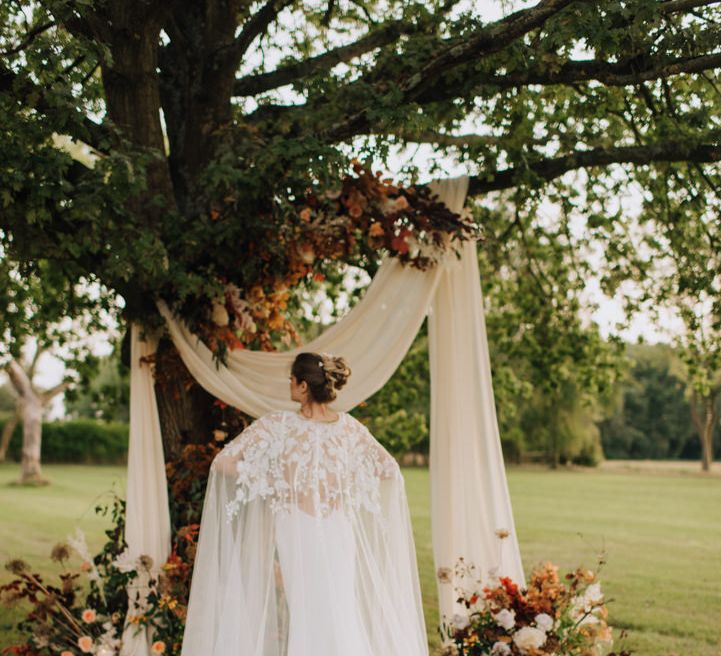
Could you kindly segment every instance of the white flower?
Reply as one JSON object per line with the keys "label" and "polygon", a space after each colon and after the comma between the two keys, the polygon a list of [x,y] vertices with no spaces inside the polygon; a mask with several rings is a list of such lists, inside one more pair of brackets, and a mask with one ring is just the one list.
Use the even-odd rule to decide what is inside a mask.
{"label": "white flower", "polygon": [[506,643],[498,641],[494,643],[491,649],[491,656],[510,656],[511,652],[510,646]]}
{"label": "white flower", "polygon": [[83,560],[92,561],[89,551],[84,533],[80,528],[76,526],[74,535],[68,535],[66,539],[68,543],[80,556]]}
{"label": "white flower", "polygon": [[487,574],[487,579],[485,585],[490,588],[494,588],[500,585],[499,570],[498,566],[495,566],[488,569]]}
{"label": "white flower", "polygon": [[130,555],[129,549],[127,548],[122,552],[121,552],[111,564],[114,567],[122,572],[128,572],[136,570],[136,559]]}
{"label": "white flower", "polygon": [[470,621],[468,616],[457,613],[452,616],[451,622],[456,629],[463,630],[469,625]]}
{"label": "white flower", "polygon": [[87,576],[89,580],[99,581],[101,577],[90,553],[86,540],[84,532],[80,528],[76,526],[74,535],[68,535],[66,539],[68,543],[80,557],[84,564],[80,566],[83,571],[87,572]]}
{"label": "white flower", "polygon": [[600,583],[594,583],[589,585],[584,594],[584,600],[587,606],[592,606],[601,604],[603,602],[604,596],[602,592],[601,593]]}
{"label": "white flower", "polygon": [[524,626],[515,633],[513,637],[513,641],[521,652],[522,653],[526,653],[532,649],[538,649],[546,642],[546,636],[545,632],[537,628],[528,626]]}
{"label": "white flower", "polygon": [[98,648],[96,652],[96,656],[113,656],[115,651],[106,645],[103,645]]}
{"label": "white flower", "polygon": [[493,615],[493,618],[497,624],[503,628],[508,631],[515,625],[515,611],[506,609],[503,609],[497,613]]}
{"label": "white flower", "polygon": [[534,619],[536,626],[545,632],[550,631],[553,627],[554,622],[553,618],[549,615],[545,613],[541,613],[536,615]]}

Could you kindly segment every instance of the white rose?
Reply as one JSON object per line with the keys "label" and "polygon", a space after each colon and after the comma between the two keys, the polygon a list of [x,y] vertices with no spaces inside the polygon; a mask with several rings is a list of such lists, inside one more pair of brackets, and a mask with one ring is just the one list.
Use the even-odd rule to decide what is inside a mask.
{"label": "white rose", "polygon": [[589,606],[601,604],[603,602],[604,596],[602,592],[601,593],[600,583],[592,583],[586,590],[584,594],[584,599],[587,605]]}
{"label": "white rose", "polygon": [[128,547],[124,551],[119,554],[111,564],[114,567],[122,572],[129,572],[134,570],[136,566],[135,559],[131,556]]}
{"label": "white rose", "polygon": [[572,619],[577,620],[583,616],[585,612],[585,601],[583,597],[578,595],[571,598],[570,611],[570,615]]}
{"label": "white rose", "polygon": [[219,302],[214,300],[212,310],[212,319],[213,323],[219,326],[224,326],[228,325],[229,320],[229,316],[224,304],[225,303]]}
{"label": "white rose", "polygon": [[538,649],[546,642],[546,636],[545,632],[535,627],[525,626],[518,630],[513,637],[513,641],[522,653],[526,653],[532,649]]}
{"label": "white rose", "polygon": [[499,568],[496,566],[489,569],[487,575],[486,586],[490,588],[494,588],[500,585],[499,572]]}
{"label": "white rose", "polygon": [[510,656],[512,652],[510,646],[506,643],[498,641],[493,644],[491,651],[491,656]]}
{"label": "white rose", "polygon": [[550,631],[553,627],[554,622],[553,618],[549,615],[545,613],[541,613],[536,615],[534,619],[536,626],[545,632]]}
{"label": "white rose", "polygon": [[469,618],[465,615],[460,614],[456,613],[451,617],[451,622],[456,629],[462,630],[466,628],[470,623]]}
{"label": "white rose", "polygon": [[515,624],[515,611],[506,609],[503,609],[497,613],[493,615],[493,618],[496,623],[507,631],[511,629]]}

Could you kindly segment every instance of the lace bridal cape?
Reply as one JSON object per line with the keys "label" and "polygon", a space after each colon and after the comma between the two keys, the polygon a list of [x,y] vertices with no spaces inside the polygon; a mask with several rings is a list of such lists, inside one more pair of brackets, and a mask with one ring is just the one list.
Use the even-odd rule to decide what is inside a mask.
{"label": "lace bridal cape", "polygon": [[308,419],[293,410],[265,413],[225,446],[212,462],[205,496],[181,655],[191,656],[426,656],[428,652],[415,550],[404,483],[397,461],[379,444],[364,425],[344,411],[334,423]]}

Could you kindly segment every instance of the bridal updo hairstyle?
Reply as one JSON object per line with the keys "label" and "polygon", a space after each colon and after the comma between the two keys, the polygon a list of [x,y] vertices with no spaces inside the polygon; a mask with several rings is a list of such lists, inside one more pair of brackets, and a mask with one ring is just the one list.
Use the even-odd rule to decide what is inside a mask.
{"label": "bridal updo hairstyle", "polygon": [[327,403],[335,400],[337,393],[346,383],[351,373],[350,368],[343,357],[308,352],[297,354],[292,366],[291,373],[299,383],[305,381],[308,385],[311,400],[318,403]]}

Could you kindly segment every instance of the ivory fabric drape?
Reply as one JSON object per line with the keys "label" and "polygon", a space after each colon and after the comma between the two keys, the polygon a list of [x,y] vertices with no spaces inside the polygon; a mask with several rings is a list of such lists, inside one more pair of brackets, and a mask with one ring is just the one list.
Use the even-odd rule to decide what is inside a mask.
{"label": "ivory fabric drape", "polygon": [[[507,575],[520,584],[524,582],[523,569],[516,537],[496,415],[476,248],[475,242],[464,242],[461,261],[448,261],[440,274],[429,315],[429,355],[431,382],[430,476],[431,484],[431,516],[434,559],[438,567],[453,567],[460,556],[480,567],[485,577],[489,568],[497,567],[500,575]],[[456,595],[453,584],[438,585],[439,609],[449,617],[456,611],[462,613],[465,609],[455,604]],[[500,530],[507,531],[509,536],[501,540],[496,533]]]}
{"label": "ivory fabric drape", "polygon": [[130,564],[141,555],[149,555],[154,561],[150,572],[143,572],[128,590],[129,608],[122,639],[122,656],[150,656],[149,645],[152,638],[145,627],[140,627],[129,622],[129,615],[141,612],[144,606],[148,573],[157,576],[161,565],[168,559],[171,547],[171,537],[167,487],[162,439],[151,365],[142,359],[153,355],[157,349],[158,337],[154,334],[145,334],[145,340],[141,340],[141,327],[133,322],[131,329],[130,416],[125,528],[125,539],[128,546],[121,559]]}
{"label": "ivory fabric drape", "polygon": [[[429,318],[429,345],[431,368],[431,514],[435,566],[452,568],[460,555],[484,571],[497,566],[500,572],[523,584],[524,579],[505,474],[495,411],[475,242],[465,242],[460,260],[450,251],[437,266],[423,273],[387,256],[360,302],[343,318],[305,346],[284,352],[230,351],[226,366],[216,367],[211,351],[159,300],[156,305],[166,321],[168,331],[187,368],[202,387],[221,400],[257,418],[271,410],[295,409],[296,404],[290,401],[288,378],[291,364],[297,353],[305,351],[326,352],[345,356],[353,373],[332,407],[337,410],[349,410],[381,388],[399,365],[427,314]],[[462,213],[468,186],[468,176],[431,182],[431,187],[451,210]],[[131,520],[147,527],[169,520],[154,502],[151,506],[134,506],[127,511],[138,515]],[[453,598],[453,578],[450,583],[438,583],[440,614],[450,617],[455,610]],[[144,473],[134,461],[129,461],[128,487],[129,491]],[[153,459],[155,480],[165,482],[163,463]],[[159,427],[149,426],[142,439],[160,441]],[[144,403],[155,408],[154,388],[145,386]],[[143,551],[146,539],[140,532],[133,547]],[[506,529],[510,536],[500,543],[495,534],[498,529]]]}

